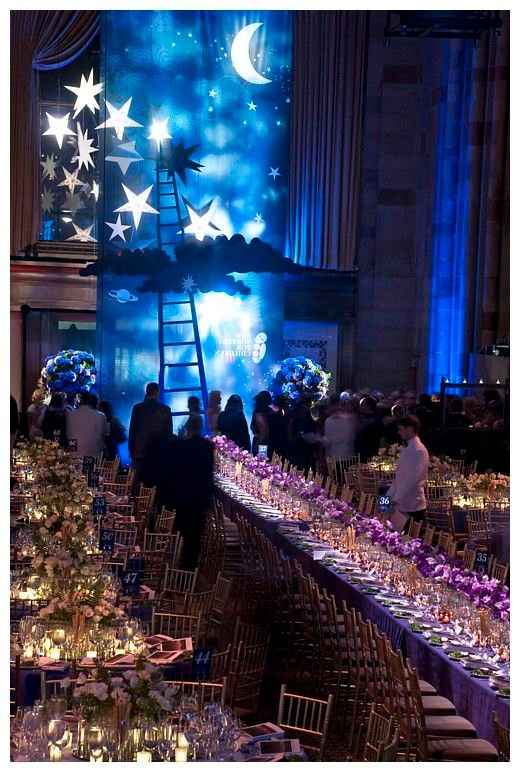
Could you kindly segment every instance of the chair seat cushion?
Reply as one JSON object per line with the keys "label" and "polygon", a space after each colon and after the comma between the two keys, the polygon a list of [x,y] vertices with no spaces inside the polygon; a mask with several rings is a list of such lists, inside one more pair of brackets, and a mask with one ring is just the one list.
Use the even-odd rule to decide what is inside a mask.
{"label": "chair seat cushion", "polygon": [[464,738],[454,738],[450,739],[438,739],[428,741],[428,761],[434,761],[489,762],[498,761],[498,753],[495,747],[487,741],[482,739]]}
{"label": "chair seat cushion", "polygon": [[419,686],[421,695],[426,696],[432,696],[437,694],[437,691],[433,685],[428,682],[424,680],[419,680]]}
{"label": "chair seat cushion", "polygon": [[473,724],[466,719],[460,716],[425,716],[424,720],[426,733],[428,737],[453,737],[457,738],[470,737],[477,737],[477,733]]}
{"label": "chair seat cushion", "polygon": [[452,702],[446,698],[438,695],[431,696],[429,695],[423,695],[422,700],[423,708],[425,716],[451,716],[456,715],[456,709]]}

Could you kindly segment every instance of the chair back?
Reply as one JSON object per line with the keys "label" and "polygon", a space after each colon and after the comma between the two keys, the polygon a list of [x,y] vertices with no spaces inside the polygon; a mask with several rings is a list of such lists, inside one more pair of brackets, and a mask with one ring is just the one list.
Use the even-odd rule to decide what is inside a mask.
{"label": "chair back", "polygon": [[230,674],[231,658],[231,644],[230,644],[222,651],[213,653],[211,658],[210,675],[211,682],[221,682],[223,678],[228,678]]}
{"label": "chair back", "polygon": [[422,526],[422,522],[414,519],[415,518],[410,518],[408,529],[408,536],[413,539],[419,538],[421,532]]}
{"label": "chair back", "polygon": [[499,563],[494,557],[491,562],[491,567],[490,571],[491,575],[491,578],[496,579],[501,582],[505,583],[507,579],[509,572],[509,564],[505,564]]}
{"label": "chair back", "polygon": [[166,596],[173,593],[194,593],[197,582],[198,574],[198,569],[191,571],[174,568],[167,566],[166,568],[162,590],[163,594]]}
{"label": "chair back", "polygon": [[426,525],[424,533],[422,537],[423,541],[426,545],[433,546],[433,542],[436,534],[436,529],[434,525]]}
{"label": "chair back", "polygon": [[198,709],[202,709],[206,704],[213,703],[219,703],[224,707],[226,696],[226,692],[227,682],[225,677],[220,683],[214,682],[174,680],[166,680],[165,683],[177,691],[177,696],[182,701],[183,698],[192,698],[196,700]]}
{"label": "chair back", "polygon": [[155,523],[155,528],[156,532],[162,533],[166,533],[170,534],[173,532],[175,523],[176,513],[174,510],[167,510],[164,506],[160,512],[157,516]]}
{"label": "chair back", "polygon": [[473,570],[475,565],[476,555],[476,550],[471,548],[466,543],[463,553],[462,557],[464,568],[469,570]]}
{"label": "chair back", "polygon": [[510,730],[499,722],[497,711],[493,711],[492,716],[493,723],[495,730],[497,742],[497,746],[499,761],[510,761]]}
{"label": "chair back", "polygon": [[395,723],[390,715],[386,715],[376,710],[376,705],[372,704],[362,758],[362,761],[369,762],[374,762],[379,760],[378,758],[382,751],[391,741],[393,736]]}
{"label": "chair back", "polygon": [[318,761],[322,759],[330,721],[333,702],[333,694],[329,695],[327,700],[319,699],[288,692],[285,684],[281,686],[277,722],[278,726],[292,734],[296,733],[300,735],[300,741],[303,748],[316,754]]}
{"label": "chair back", "polygon": [[451,498],[440,498],[428,502],[426,516],[426,520],[427,524],[432,525],[436,528],[441,530],[451,532],[451,526],[450,515],[452,508],[452,502]]}
{"label": "chair back", "polygon": [[168,612],[159,612],[154,609],[152,615],[152,621],[151,628],[152,634],[162,634],[167,635],[175,639],[191,637],[195,645],[198,640],[201,620],[199,616],[172,613]]}

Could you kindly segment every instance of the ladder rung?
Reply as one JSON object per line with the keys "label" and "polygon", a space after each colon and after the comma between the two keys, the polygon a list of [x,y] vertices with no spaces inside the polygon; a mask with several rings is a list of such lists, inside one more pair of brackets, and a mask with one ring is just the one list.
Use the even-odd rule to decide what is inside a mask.
{"label": "ladder rung", "polygon": [[163,367],[187,367],[198,366],[199,362],[182,362],[180,363],[165,363],[164,362]]}
{"label": "ladder rung", "polygon": [[196,345],[195,341],[187,341],[185,342],[184,342],[163,343],[163,347],[170,346],[179,346]]}
{"label": "ladder rung", "polygon": [[161,304],[164,305],[177,305],[190,304],[190,302],[189,300],[186,300],[182,301],[165,301]]}
{"label": "ladder rung", "polygon": [[[168,210],[172,210],[176,209],[176,206],[160,206],[161,211]],[[160,226],[163,227],[165,226]]]}
{"label": "ladder rung", "polygon": [[[190,412],[188,411],[171,411],[172,416],[190,415]],[[201,409],[200,412],[201,415],[205,415],[205,410]]]}
{"label": "ladder rung", "polygon": [[191,387],[180,387],[167,389],[163,389],[164,393],[190,392],[200,390],[198,391],[202,390],[202,386],[195,386]]}
{"label": "ladder rung", "polygon": [[187,319],[185,320],[181,320],[163,321],[162,324],[165,325],[187,324],[193,324],[193,320],[191,319]]}

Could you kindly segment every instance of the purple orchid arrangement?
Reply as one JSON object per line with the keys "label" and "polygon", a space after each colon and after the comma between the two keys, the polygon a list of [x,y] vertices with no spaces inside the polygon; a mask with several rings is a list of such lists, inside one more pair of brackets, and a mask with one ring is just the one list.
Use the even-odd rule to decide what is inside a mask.
{"label": "purple orchid arrangement", "polygon": [[447,587],[464,593],[478,608],[489,608],[495,617],[499,617],[506,622],[509,618],[510,606],[509,588],[500,581],[464,568],[460,559],[450,557],[442,551],[435,551],[421,539],[405,539],[399,531],[395,530],[390,521],[382,522],[376,518],[368,517],[358,512],[350,505],[338,499],[331,499],[323,488],[313,481],[306,481],[300,472],[286,472],[278,465],[274,465],[263,458],[258,458],[239,448],[225,436],[217,436],[212,439],[219,453],[231,459],[242,463],[243,467],[260,478],[271,480],[272,484],[284,490],[291,490],[301,498],[310,502],[325,518],[333,518],[354,526],[358,536],[362,534],[374,544],[381,545],[389,553],[412,561],[422,575],[444,583]]}

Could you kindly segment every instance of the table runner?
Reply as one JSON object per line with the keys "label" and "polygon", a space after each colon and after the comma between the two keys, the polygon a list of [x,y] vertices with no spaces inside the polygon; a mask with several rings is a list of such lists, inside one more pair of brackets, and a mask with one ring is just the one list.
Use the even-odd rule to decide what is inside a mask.
{"label": "table runner", "polygon": [[396,619],[385,607],[334,572],[331,568],[313,560],[312,556],[290,542],[278,528],[279,522],[267,520],[220,488],[218,492],[226,510],[244,516],[254,525],[268,535],[275,545],[281,548],[285,554],[298,560],[306,571],[338,598],[343,599],[351,606],[359,610],[365,618],[375,623],[388,637],[394,648],[400,649],[411,661],[417,669],[420,676],[432,683],[441,695],[451,700],[459,713],[474,724],[480,737],[496,744],[496,736],[492,721],[492,712],[496,711],[501,724],[509,726],[509,701],[502,699],[484,680],[473,678],[463,666],[451,661],[442,649],[430,645],[422,635],[413,633],[407,621]]}

